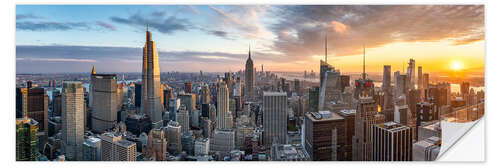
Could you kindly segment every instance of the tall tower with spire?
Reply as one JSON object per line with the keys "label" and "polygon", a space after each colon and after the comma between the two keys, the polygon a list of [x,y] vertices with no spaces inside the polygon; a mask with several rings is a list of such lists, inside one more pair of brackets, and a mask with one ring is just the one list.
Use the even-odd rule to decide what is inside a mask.
{"label": "tall tower with spire", "polygon": [[143,54],[142,77],[142,83],[143,81],[142,89],[142,93],[141,100],[143,105],[141,105],[141,113],[145,114],[149,116],[154,126],[162,126],[162,115],[161,94],[162,92],[160,80],[160,74],[158,53],[156,49],[155,41],[152,40],[150,32],[147,25],[146,30],[146,40],[145,45],[143,48]]}
{"label": "tall tower with spire", "polygon": [[254,84],[254,76],[255,78],[254,69],[253,61],[251,58],[251,51],[250,46],[249,44],[248,60],[247,58],[245,69],[245,96],[247,96],[247,97],[252,95]]}
{"label": "tall tower with spire", "polygon": [[354,97],[357,99],[359,99],[361,97],[373,97],[374,93],[375,95],[374,89],[374,85],[372,80],[368,79],[366,74],[365,67],[365,45],[363,45],[363,70],[361,76],[361,78],[355,81],[355,93]]}
{"label": "tall tower with spire", "polygon": [[324,45],[325,53],[325,60],[320,60],[320,87],[322,87],[323,86],[324,78],[326,72],[332,70],[334,70],[334,67],[329,64],[328,64],[327,60],[328,58],[328,54],[327,49],[328,51],[327,44],[327,34],[325,34],[325,47]]}

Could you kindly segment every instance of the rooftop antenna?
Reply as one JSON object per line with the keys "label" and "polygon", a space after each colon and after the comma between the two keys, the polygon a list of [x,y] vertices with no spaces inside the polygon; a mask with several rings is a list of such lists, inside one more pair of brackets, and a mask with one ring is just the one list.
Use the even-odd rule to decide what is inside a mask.
{"label": "rooftop antenna", "polygon": [[325,33],[325,63],[328,63],[328,61],[327,58],[328,60],[327,48],[328,50],[327,45],[327,30]]}
{"label": "rooftop antenna", "polygon": [[365,44],[363,44],[363,72],[362,77],[364,81],[366,79],[365,66]]}

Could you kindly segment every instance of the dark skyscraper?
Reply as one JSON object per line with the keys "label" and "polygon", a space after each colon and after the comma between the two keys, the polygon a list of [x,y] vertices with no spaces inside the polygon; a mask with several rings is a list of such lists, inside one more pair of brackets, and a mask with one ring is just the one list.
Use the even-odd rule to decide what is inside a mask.
{"label": "dark skyscraper", "polygon": [[134,101],[135,99],[135,104],[136,108],[140,108],[141,107],[142,91],[142,83],[140,83],[136,82],[135,85],[135,96]]}
{"label": "dark skyscraper", "polygon": [[151,119],[153,126],[158,125],[162,125],[162,107],[161,100],[162,90],[160,80],[160,74],[158,53],[156,49],[155,41],[151,40],[151,33],[148,29],[146,32],[146,42],[143,51],[142,79],[143,84],[142,87],[142,96],[141,112],[148,115]]}
{"label": "dark skyscraper", "polygon": [[108,129],[112,128],[117,122],[117,103],[121,103],[118,101],[117,88],[117,79],[116,74],[92,74],[91,79],[91,87],[93,99],[92,106],[92,129],[93,131],[101,133]]}
{"label": "dark skyscraper", "polygon": [[251,58],[251,51],[249,46],[248,60],[247,58],[245,69],[245,96],[248,96],[246,97],[252,96],[254,83],[254,76],[255,78],[254,69],[253,61]]}

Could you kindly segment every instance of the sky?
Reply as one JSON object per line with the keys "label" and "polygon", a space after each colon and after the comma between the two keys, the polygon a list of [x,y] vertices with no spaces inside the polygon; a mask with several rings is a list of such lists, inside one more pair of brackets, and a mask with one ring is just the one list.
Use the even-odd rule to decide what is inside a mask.
{"label": "sky", "polygon": [[484,73],[485,44],[484,39],[484,5],[324,5],[320,6],[302,5],[167,5],[16,5],[16,73],[89,72],[93,64],[98,72],[140,72],[146,27],[147,24],[159,51],[160,71],[196,72],[201,70],[209,72],[237,71],[243,69],[250,47],[254,64],[259,70],[262,63],[265,71],[319,71],[319,63],[325,56],[325,35],[328,42],[328,62],[342,72],[361,72],[363,48],[366,56],[366,71],[371,72],[383,72],[383,65],[391,65],[393,71],[403,70],[410,58],[414,58],[417,66],[422,66],[424,72],[442,72],[458,70]]}

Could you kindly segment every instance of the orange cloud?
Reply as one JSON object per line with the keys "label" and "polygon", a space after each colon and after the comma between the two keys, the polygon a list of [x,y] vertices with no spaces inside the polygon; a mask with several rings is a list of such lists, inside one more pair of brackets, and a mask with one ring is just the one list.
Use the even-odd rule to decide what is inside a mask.
{"label": "orange cloud", "polygon": [[333,27],[335,32],[340,33],[342,33],[346,31],[347,30],[347,26],[345,24],[335,21],[330,22],[332,23]]}

